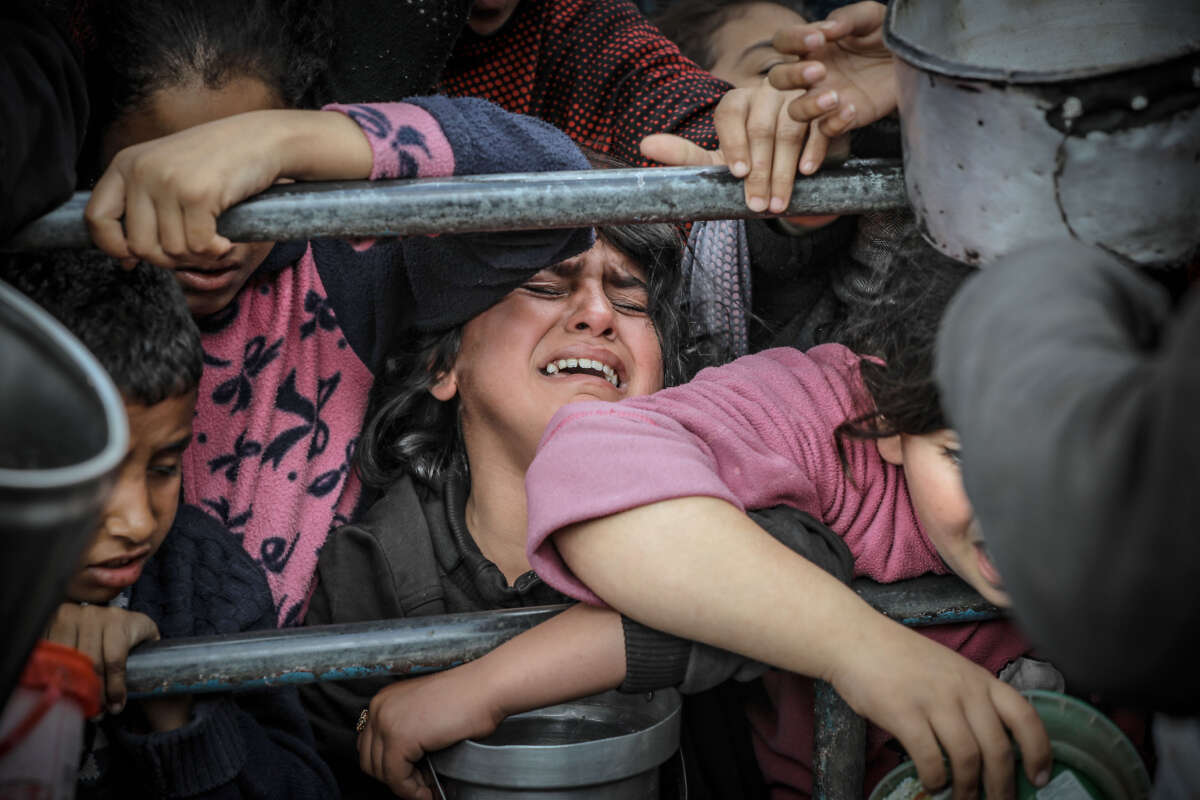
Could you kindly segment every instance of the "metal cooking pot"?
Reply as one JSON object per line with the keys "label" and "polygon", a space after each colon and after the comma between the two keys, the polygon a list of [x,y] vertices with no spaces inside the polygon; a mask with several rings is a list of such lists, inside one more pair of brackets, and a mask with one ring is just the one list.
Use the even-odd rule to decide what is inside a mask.
{"label": "metal cooking pot", "polygon": [[885,23],[885,40],[896,56],[907,193],[927,237],[946,254],[968,263],[985,264],[1028,243],[1069,236],[1140,264],[1165,264],[1185,258],[1200,238],[1200,3],[1187,0],[891,0]]}
{"label": "metal cooking pot", "polygon": [[128,448],[128,431],[123,401],[106,373],[88,350],[52,317],[7,284],[0,282],[0,554],[0,616],[6,628],[0,657],[0,709],[6,701],[35,642],[53,609],[62,601],[63,588],[94,528],[116,471]]}
{"label": "metal cooking pot", "polygon": [[674,689],[667,689],[647,695],[630,695],[613,691],[508,717],[491,736],[479,741],[467,740],[429,756],[446,800],[513,800],[532,797],[544,800],[660,800],[659,767],[679,749],[681,721],[681,697]]}

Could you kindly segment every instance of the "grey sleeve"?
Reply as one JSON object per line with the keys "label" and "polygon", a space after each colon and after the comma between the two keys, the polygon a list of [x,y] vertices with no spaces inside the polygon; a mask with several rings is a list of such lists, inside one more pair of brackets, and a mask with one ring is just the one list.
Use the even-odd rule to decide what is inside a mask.
{"label": "grey sleeve", "polygon": [[984,534],[1013,599],[1018,619],[1045,655],[1074,680],[1087,687],[1169,707],[1198,706],[1190,657],[1200,640],[1200,535],[1200,490],[1200,292],[1193,289],[1175,312],[1160,286],[1102,252],[1071,243],[1026,250],[988,268],[969,282],[948,309],[938,341],[937,372],[945,408],[962,441],[966,485]]}
{"label": "grey sleeve", "polygon": [[[711,688],[731,678],[743,681],[752,680],[767,670],[769,666],[737,654],[697,642],[693,642],[651,629],[627,618],[622,618],[626,642],[627,676],[620,689],[626,692],[639,692],[676,685],[683,693],[695,693]],[[748,512],[750,517],[776,539],[797,553],[847,583],[853,575],[853,558],[844,542],[826,526],[807,513],[785,506]]]}

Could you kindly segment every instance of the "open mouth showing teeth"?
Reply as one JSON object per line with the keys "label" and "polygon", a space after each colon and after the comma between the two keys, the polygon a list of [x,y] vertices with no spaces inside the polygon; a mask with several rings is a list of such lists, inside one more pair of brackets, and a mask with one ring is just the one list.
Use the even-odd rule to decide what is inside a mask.
{"label": "open mouth showing teeth", "polygon": [[97,565],[103,568],[112,569],[118,569],[129,565],[130,564],[141,560],[143,556],[139,555],[113,559],[101,563]]}
{"label": "open mouth showing teeth", "polygon": [[606,380],[615,387],[619,388],[620,383],[618,375],[611,367],[596,360],[584,358],[566,358],[550,362],[542,368],[542,373],[546,375],[565,374],[587,374],[602,378]]}

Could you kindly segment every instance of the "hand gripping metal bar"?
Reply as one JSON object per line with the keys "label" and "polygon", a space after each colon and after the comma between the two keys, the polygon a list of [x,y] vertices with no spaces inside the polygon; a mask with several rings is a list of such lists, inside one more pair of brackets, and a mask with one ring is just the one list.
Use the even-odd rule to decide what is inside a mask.
{"label": "hand gripping metal bar", "polygon": [[[769,216],[752,212],[745,206],[743,184],[723,167],[678,167],[523,173],[414,180],[299,183],[276,186],[227,210],[218,220],[218,231],[233,241],[281,241],[325,237],[367,237],[572,227],[581,225],[747,218]],[[855,160],[798,180],[786,215],[858,213],[907,205],[901,162],[890,160]],[[78,192],[63,205],[19,230],[0,250],[17,251],[93,246],[82,214],[91,193]]]}

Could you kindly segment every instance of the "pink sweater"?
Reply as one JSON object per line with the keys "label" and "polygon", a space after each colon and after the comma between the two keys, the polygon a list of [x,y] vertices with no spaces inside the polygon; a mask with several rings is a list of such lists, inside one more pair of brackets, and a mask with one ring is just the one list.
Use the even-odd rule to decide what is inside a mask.
{"label": "pink sweater", "polygon": [[[663,500],[688,496],[713,496],[745,510],[786,504],[811,513],[841,535],[855,558],[856,574],[886,583],[948,570],[921,529],[909,498],[901,469],[882,460],[871,440],[843,439],[849,479],[839,459],[833,430],[868,406],[869,398],[859,376],[858,357],[841,345],[822,345],[804,353],[787,347],[747,356],[720,368],[704,370],[688,384],[617,404],[579,403],[561,409],[548,426],[527,476],[530,563],[549,584],[587,603],[602,603],[568,568],[556,550],[551,534],[564,526]],[[812,734],[812,687],[809,679],[776,671],[765,679],[775,709],[750,709],[760,765],[775,797],[805,796],[811,792]],[[921,631],[995,672],[1029,647],[1007,622],[928,627]],[[888,735],[874,728],[869,735],[868,787],[897,759],[880,747]]]}

